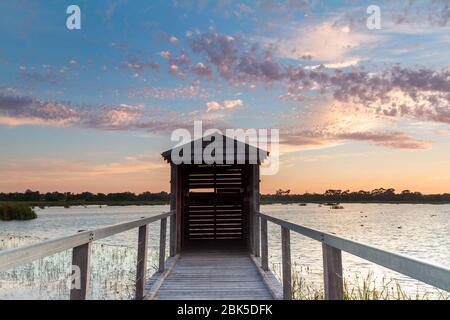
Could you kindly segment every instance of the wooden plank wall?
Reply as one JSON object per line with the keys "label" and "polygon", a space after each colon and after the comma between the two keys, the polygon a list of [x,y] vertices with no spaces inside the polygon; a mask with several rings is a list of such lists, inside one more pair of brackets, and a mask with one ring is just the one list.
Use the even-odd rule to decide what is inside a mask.
{"label": "wooden plank wall", "polygon": [[199,240],[242,240],[244,236],[243,186],[243,166],[227,165],[216,165],[212,166],[202,165],[188,167],[186,175],[187,184],[186,187],[189,191],[189,200],[185,207],[187,216],[184,230],[187,234],[187,240],[191,242]]}

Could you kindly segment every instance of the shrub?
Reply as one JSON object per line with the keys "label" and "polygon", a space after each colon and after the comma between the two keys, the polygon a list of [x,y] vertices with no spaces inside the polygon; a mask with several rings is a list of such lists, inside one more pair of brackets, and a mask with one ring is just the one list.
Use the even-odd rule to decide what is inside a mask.
{"label": "shrub", "polygon": [[6,203],[8,204],[0,204],[0,220],[6,221],[17,220],[31,220],[37,218],[37,215],[33,209],[28,206],[21,204],[12,204]]}

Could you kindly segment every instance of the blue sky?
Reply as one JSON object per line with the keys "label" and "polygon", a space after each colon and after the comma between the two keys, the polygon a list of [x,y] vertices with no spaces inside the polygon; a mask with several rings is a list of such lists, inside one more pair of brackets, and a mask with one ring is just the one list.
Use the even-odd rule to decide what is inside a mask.
{"label": "blue sky", "polygon": [[[328,188],[368,189],[382,186],[415,189],[426,192],[444,192],[450,189],[449,155],[450,120],[449,57],[450,45],[450,9],[448,1],[278,1],[272,0],[250,1],[26,1],[0,2],[0,39],[0,169],[0,191],[22,191],[27,188],[49,191],[160,191],[168,188],[168,169],[158,154],[171,146],[170,135],[175,128],[192,128],[194,120],[202,120],[205,125],[218,128],[280,128],[281,148],[281,167],[278,175],[263,178],[263,192],[271,192],[279,188],[289,188],[297,192],[312,191],[321,192]],[[80,6],[82,19],[81,30],[68,30],[66,9],[71,3]],[[381,8],[381,30],[368,30],[366,8],[373,3]]]}

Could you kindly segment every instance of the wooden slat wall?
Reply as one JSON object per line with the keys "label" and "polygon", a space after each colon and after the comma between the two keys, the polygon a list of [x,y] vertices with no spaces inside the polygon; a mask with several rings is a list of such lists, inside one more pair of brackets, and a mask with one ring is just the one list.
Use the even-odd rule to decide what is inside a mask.
{"label": "wooden slat wall", "polygon": [[[187,173],[189,193],[189,200],[187,206],[187,232],[189,241],[202,240],[242,240],[244,231],[243,184],[243,166],[238,167],[231,165],[223,165],[207,166],[200,165],[189,168],[189,172]],[[205,193],[200,189],[207,189]]]}

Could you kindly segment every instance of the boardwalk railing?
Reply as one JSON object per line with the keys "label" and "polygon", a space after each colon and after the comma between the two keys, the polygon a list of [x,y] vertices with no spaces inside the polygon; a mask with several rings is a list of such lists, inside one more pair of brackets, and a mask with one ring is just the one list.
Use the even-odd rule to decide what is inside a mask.
{"label": "boardwalk railing", "polygon": [[384,250],[350,240],[320,231],[298,225],[260,213],[256,214],[256,220],[261,220],[255,223],[254,236],[255,249],[253,253],[256,257],[261,256],[261,268],[265,271],[269,271],[268,254],[268,243],[267,222],[269,221],[281,227],[282,273],[283,299],[292,300],[291,261],[290,238],[290,230],[312,239],[322,242],[325,299],[330,300],[338,300],[343,299],[343,282],[342,261],[341,252],[344,251],[359,257],[444,290],[450,291],[450,269],[446,267],[433,264],[400,254]]}
{"label": "boardwalk railing", "polygon": [[175,221],[175,213],[172,211],[167,213],[128,222],[113,225],[93,230],[79,232],[76,234],[18,248],[0,251],[0,271],[5,271],[66,250],[72,249],[72,287],[70,293],[70,300],[82,300],[86,299],[89,286],[89,277],[91,242],[109,237],[139,227],[137,257],[136,282],[136,288],[135,299],[142,299],[144,296],[144,289],[146,280],[148,237],[148,225],[154,222],[161,221],[159,250],[159,272],[164,271],[166,244],[167,217],[171,219],[170,224],[170,257],[175,255]]}

